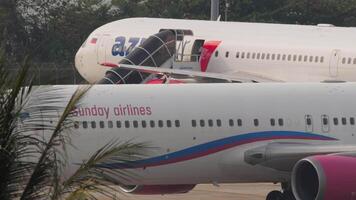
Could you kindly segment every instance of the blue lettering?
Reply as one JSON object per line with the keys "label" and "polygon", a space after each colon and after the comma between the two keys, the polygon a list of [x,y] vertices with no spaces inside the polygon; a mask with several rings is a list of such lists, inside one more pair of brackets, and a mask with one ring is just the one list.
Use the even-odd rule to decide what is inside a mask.
{"label": "blue lettering", "polygon": [[122,57],[126,56],[133,51],[133,49],[137,47],[138,45],[142,45],[145,42],[146,38],[141,38],[133,37],[128,40],[128,48],[126,45],[126,37],[122,36],[120,36],[115,39],[115,43],[112,48],[112,55],[114,56],[118,56]]}

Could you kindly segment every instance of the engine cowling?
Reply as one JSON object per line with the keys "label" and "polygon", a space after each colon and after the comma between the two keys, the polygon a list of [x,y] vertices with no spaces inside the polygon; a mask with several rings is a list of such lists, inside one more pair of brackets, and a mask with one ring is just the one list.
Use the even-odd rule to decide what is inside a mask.
{"label": "engine cowling", "polygon": [[128,193],[142,195],[153,195],[172,194],[177,194],[186,193],[192,190],[195,186],[196,185],[192,185],[188,184],[189,185],[136,185],[124,186],[120,186],[120,188],[123,192]]}
{"label": "engine cowling", "polygon": [[297,200],[352,200],[356,199],[356,156],[352,155],[322,155],[318,156],[314,156],[303,159],[296,164],[292,173],[292,186],[293,192]]}

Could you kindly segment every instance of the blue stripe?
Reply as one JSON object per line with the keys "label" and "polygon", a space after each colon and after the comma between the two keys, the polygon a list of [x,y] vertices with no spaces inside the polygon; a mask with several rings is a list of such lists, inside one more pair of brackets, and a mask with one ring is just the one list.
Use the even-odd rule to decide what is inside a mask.
{"label": "blue stripe", "polygon": [[110,163],[101,165],[100,167],[107,168],[129,168],[146,167],[160,165],[171,162],[177,159],[183,160],[192,156],[192,155],[203,154],[217,148],[232,148],[243,144],[242,144],[252,143],[248,141],[254,140],[263,141],[269,140],[290,139],[297,140],[301,138],[308,140],[325,140],[330,141],[337,140],[336,138],[310,133],[303,132],[285,131],[267,131],[265,132],[260,132],[245,134],[237,135],[209,142],[191,147],[178,151],[172,153],[166,154],[159,156],[141,160],[125,163]]}

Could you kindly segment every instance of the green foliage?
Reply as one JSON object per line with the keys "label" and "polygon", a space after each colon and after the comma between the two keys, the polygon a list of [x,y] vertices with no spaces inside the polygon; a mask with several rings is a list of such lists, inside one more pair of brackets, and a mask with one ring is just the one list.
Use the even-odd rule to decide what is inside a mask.
{"label": "green foliage", "polygon": [[95,199],[94,192],[110,197],[118,190],[111,185],[122,183],[119,181],[133,176],[124,170],[101,169],[104,163],[123,163],[142,158],[146,149],[144,143],[122,142],[114,140],[97,151],[86,161],[81,164],[72,176],[65,179],[63,174],[67,163],[66,150],[70,142],[70,130],[74,125],[71,116],[73,110],[78,104],[90,87],[81,87],[73,94],[69,94],[59,87],[44,86],[32,87],[32,83],[25,87],[29,65],[27,57],[23,64],[22,71],[14,78],[10,78],[5,70],[6,62],[2,62],[2,57],[0,53],[0,172],[0,200],[7,200],[19,199],[24,200],[57,200],[81,196],[87,199]]}
{"label": "green foliage", "polygon": [[[174,1],[162,0],[112,0],[112,5],[105,0],[40,0],[36,1],[30,0],[0,0],[0,41],[4,41],[4,48],[8,59],[18,60],[29,53],[34,53],[33,61],[42,62],[73,62],[76,51],[93,30],[111,21],[132,17],[153,17],[199,19],[210,19],[210,0],[178,0]],[[331,0],[240,0],[236,1],[228,0],[230,7],[228,11],[228,21],[268,22],[277,23],[307,24],[330,23],[339,26],[356,26],[356,0],[341,0],[337,1]],[[220,9],[224,21],[225,0],[221,0]]]}

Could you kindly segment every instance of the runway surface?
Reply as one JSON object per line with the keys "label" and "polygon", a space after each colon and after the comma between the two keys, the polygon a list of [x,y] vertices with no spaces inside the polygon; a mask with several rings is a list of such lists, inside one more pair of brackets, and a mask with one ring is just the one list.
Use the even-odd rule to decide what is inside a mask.
{"label": "runway surface", "polygon": [[[280,186],[272,184],[225,184],[218,187],[211,185],[199,185],[190,192],[186,194],[170,195],[145,195],[147,196],[139,195],[117,194],[116,199],[125,200],[265,200],[266,196],[270,191],[275,190],[280,190]],[[102,200],[111,200],[116,198],[99,198]]]}

